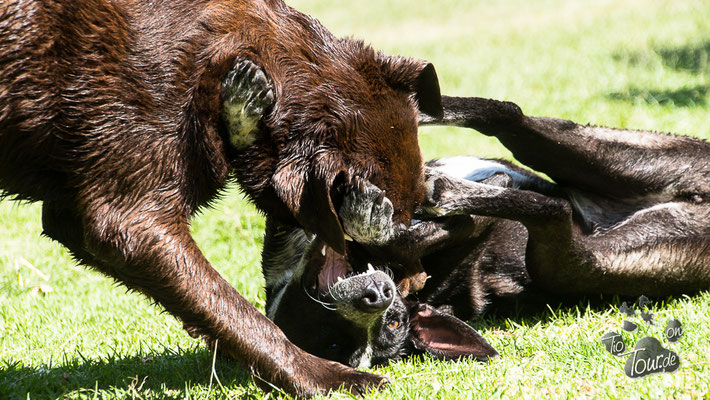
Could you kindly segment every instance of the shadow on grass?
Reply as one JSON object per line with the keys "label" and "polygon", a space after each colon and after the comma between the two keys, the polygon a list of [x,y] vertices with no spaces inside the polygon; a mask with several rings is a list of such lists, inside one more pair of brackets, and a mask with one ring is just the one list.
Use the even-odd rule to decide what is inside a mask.
{"label": "shadow on grass", "polygon": [[[496,307],[486,312],[484,316],[472,322],[473,328],[483,328],[503,330],[510,328],[511,322],[531,326],[539,323],[545,325],[567,317],[574,318],[588,314],[602,314],[611,310],[617,310],[624,301],[632,303],[637,300],[638,296],[598,295],[594,296],[573,296],[568,298],[546,297],[527,298],[516,304],[511,303],[500,307]],[[670,301],[672,297],[651,298],[654,304],[664,304]]]}
{"label": "shadow on grass", "polygon": [[[81,397],[94,397],[95,389],[141,396],[148,393],[150,397],[183,399],[190,396],[185,393],[191,387],[197,385],[208,387],[210,380],[213,354],[204,348],[182,349],[177,351],[167,350],[160,354],[151,354],[131,356],[109,356],[105,359],[96,360],[86,359],[65,360],[61,366],[27,367],[19,363],[0,365],[0,399],[50,398]],[[248,393],[258,391],[251,383],[251,378],[245,369],[232,361],[218,357],[215,366],[220,381],[226,388],[244,387],[244,392],[240,397],[251,397]],[[212,392],[219,391],[215,380],[212,385]]]}
{"label": "shadow on grass", "polygon": [[707,105],[710,94],[710,85],[700,85],[692,87],[685,87],[678,89],[655,90],[653,89],[643,89],[636,87],[630,87],[626,90],[622,92],[615,92],[607,94],[605,97],[611,100],[632,102],[675,107],[702,107]]}
{"label": "shadow on grass", "polygon": [[[665,67],[680,71],[688,72],[694,75],[703,75],[710,74],[710,39],[675,47],[663,47],[657,46],[646,52],[633,52],[619,51],[613,55],[614,60],[632,65],[652,65],[658,58]],[[707,105],[710,100],[710,85],[704,84],[677,88],[658,89],[642,88],[631,86],[624,91],[608,93],[605,97],[610,100],[676,107],[702,107]]]}
{"label": "shadow on grass", "polygon": [[669,67],[678,70],[682,70],[697,74],[705,72],[710,72],[710,40],[704,42],[673,48],[655,48],[654,50],[661,58],[664,64]]}
{"label": "shadow on grass", "polygon": [[626,63],[635,66],[653,63],[658,57],[665,67],[680,71],[684,71],[698,75],[710,72],[710,39],[706,40],[674,47],[670,47],[654,46],[650,51],[642,52],[631,52],[624,50],[618,51],[612,56],[615,61]]}

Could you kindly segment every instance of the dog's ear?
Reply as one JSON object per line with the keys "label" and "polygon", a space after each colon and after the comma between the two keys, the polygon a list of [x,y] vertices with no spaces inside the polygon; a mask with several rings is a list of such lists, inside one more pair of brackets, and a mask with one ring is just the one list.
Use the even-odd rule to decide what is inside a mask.
{"label": "dog's ear", "polygon": [[384,78],[392,87],[413,93],[418,105],[419,112],[433,119],[439,119],[443,117],[443,110],[440,89],[437,75],[433,64],[423,61],[400,57],[383,56],[380,60],[382,67]]}
{"label": "dog's ear", "polygon": [[279,167],[272,178],[278,197],[285,203],[298,223],[306,230],[319,236],[332,248],[340,254],[345,254],[345,236],[333,200],[338,194],[339,182],[345,179],[346,171],[338,165],[324,160],[315,160],[318,167],[310,168],[295,162],[288,163]]}
{"label": "dog's ear", "polygon": [[419,303],[411,308],[410,328],[409,339],[415,350],[426,353],[438,359],[455,359],[470,356],[481,361],[486,361],[499,355],[496,351],[477,331],[464,322],[452,315],[439,311],[428,305]]}

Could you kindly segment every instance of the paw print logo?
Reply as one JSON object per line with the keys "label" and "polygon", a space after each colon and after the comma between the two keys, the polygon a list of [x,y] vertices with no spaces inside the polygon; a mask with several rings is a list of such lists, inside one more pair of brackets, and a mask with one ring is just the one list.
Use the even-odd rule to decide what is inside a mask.
{"label": "paw print logo", "polygon": [[[665,348],[659,340],[651,336],[645,336],[638,341],[632,350],[627,352],[626,343],[623,335],[615,331],[611,331],[604,334],[601,339],[607,351],[613,355],[619,357],[628,356],[624,368],[626,375],[632,378],[639,378],[653,373],[672,372],[678,369],[680,365],[680,358],[676,352]],[[619,310],[627,317],[622,324],[622,330],[630,334],[637,333],[641,324],[647,331],[655,326],[653,314],[647,306],[651,303],[647,297],[641,296],[637,302],[638,311],[624,301]],[[684,331],[681,322],[675,318],[667,322],[664,331],[665,339],[670,343],[678,342]],[[639,314],[641,321],[634,322],[629,320]]]}

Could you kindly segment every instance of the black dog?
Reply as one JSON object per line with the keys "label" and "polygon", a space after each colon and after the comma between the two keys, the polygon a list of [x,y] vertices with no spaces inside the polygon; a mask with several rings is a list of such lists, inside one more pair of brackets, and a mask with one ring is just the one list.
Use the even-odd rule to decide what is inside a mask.
{"label": "black dog", "polygon": [[[472,327],[448,313],[442,312],[426,304],[409,299],[404,299],[394,282],[390,267],[401,271],[401,265],[379,263],[376,270],[371,264],[363,265],[333,253],[317,236],[308,236],[302,229],[281,227],[271,219],[267,220],[262,266],[266,281],[267,303],[267,316],[273,320],[293,342],[310,353],[355,367],[366,367],[386,363],[414,353],[427,353],[435,357],[450,359],[462,356],[473,356],[483,361],[498,354]],[[386,239],[387,232],[392,232],[392,205],[381,190],[366,182],[360,181],[346,193],[340,212],[344,228],[356,242],[376,245]]]}
{"label": "black dog", "polygon": [[[190,335],[203,337],[211,346],[218,341],[220,352],[244,363],[258,377],[294,395],[309,396],[343,387],[357,393],[382,383],[383,378],[312,356],[289,342],[284,334],[226,282],[209,263],[190,236],[189,219],[201,207],[212,201],[233,177],[258,208],[282,224],[300,227],[317,234],[335,251],[344,255],[347,247],[336,211],[339,191],[348,179],[358,175],[384,188],[395,207],[394,220],[406,224],[425,193],[421,155],[417,141],[417,116],[420,111],[441,117],[440,95],[434,69],[429,63],[384,55],[357,41],[336,38],[317,21],[294,10],[279,0],[130,1],[116,0],[3,0],[0,4],[0,185],[1,195],[43,203],[43,233],[65,245],[78,260],[147,295],[182,320]],[[267,76],[272,86],[252,93],[249,88],[266,83]],[[245,92],[253,96],[249,103],[239,103]]]}
{"label": "black dog", "polygon": [[[517,253],[521,255],[500,258],[498,264],[514,267],[511,271],[503,270],[504,275],[514,275],[513,270],[525,271],[536,288],[558,296],[603,293],[637,296],[641,295],[658,296],[695,292],[710,287],[710,225],[707,221],[710,214],[710,143],[694,138],[641,131],[620,130],[590,126],[581,126],[569,121],[524,116],[515,104],[483,99],[445,97],[444,102],[447,113],[442,123],[468,127],[498,138],[518,160],[554,179],[554,184],[522,169],[508,165],[499,187],[469,181],[475,172],[459,170],[456,177],[441,175],[440,171],[454,173],[440,163],[428,174],[429,204],[423,207],[422,217],[458,214],[503,218],[521,224],[498,228],[508,240],[492,237],[493,242],[504,242],[506,247],[495,252],[496,256]],[[525,287],[528,283],[524,278],[519,284]]]}
{"label": "black dog", "polygon": [[[665,295],[695,292],[710,287],[710,206],[710,144],[697,139],[649,132],[619,130],[579,125],[568,121],[527,117],[512,103],[476,98],[443,97],[444,120],[422,119],[423,124],[435,123],[468,127],[498,138],[519,160],[553,178],[554,183],[509,162],[460,157],[431,161],[427,167],[428,201],[417,212],[418,221],[406,228],[391,222],[387,201],[376,187],[364,183],[346,195],[340,214],[346,232],[356,239],[377,269],[420,261],[430,280],[414,297],[427,304],[406,308],[408,300],[384,291],[372,297],[372,286],[384,281],[391,292],[395,284],[386,274],[371,272],[372,285],[348,284],[358,292],[347,297],[362,302],[393,297],[389,308],[369,311],[368,319],[348,313],[339,301],[340,285],[350,280],[351,271],[361,271],[363,266],[335,266],[318,262],[318,241],[293,231],[280,238],[273,223],[267,230],[263,262],[266,276],[269,314],[294,341],[313,353],[362,366],[362,350],[386,342],[387,351],[372,352],[371,362],[384,362],[383,358],[395,359],[418,348],[428,352],[432,346],[419,340],[422,335],[452,350],[447,356],[470,355],[482,359],[496,354],[479,335],[461,328],[447,329],[455,319],[431,308],[445,308],[464,320],[478,315],[491,306],[537,302],[586,294]],[[425,329],[421,328],[418,314],[421,307],[441,317]],[[369,327],[370,336],[360,333],[362,324]],[[426,333],[438,328],[439,336]],[[442,338],[461,345],[447,344]]]}

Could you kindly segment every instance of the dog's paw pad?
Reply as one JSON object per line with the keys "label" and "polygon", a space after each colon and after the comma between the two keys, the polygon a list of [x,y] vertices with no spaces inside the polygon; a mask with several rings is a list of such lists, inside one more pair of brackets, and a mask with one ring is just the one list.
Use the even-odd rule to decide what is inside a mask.
{"label": "dog's paw pad", "polygon": [[433,216],[441,216],[446,215],[449,211],[446,205],[455,200],[455,194],[457,191],[457,183],[449,176],[433,168],[426,167],[425,170],[425,182],[426,194],[424,203],[420,206],[420,210],[423,214]]}
{"label": "dog's paw pad", "polygon": [[392,218],[394,209],[390,200],[386,197],[386,193],[367,181],[356,177],[353,184],[348,186],[343,201],[339,214],[345,231],[350,236],[357,242],[376,245],[381,245],[390,241],[394,234],[394,224]]}
{"label": "dog's paw pad", "polygon": [[247,59],[238,63],[233,69],[229,71],[223,82],[222,88],[223,110],[222,115],[228,130],[231,144],[238,149],[242,149],[250,145],[255,141],[258,130],[258,123],[266,111],[274,102],[274,93],[271,85],[262,68]]}

